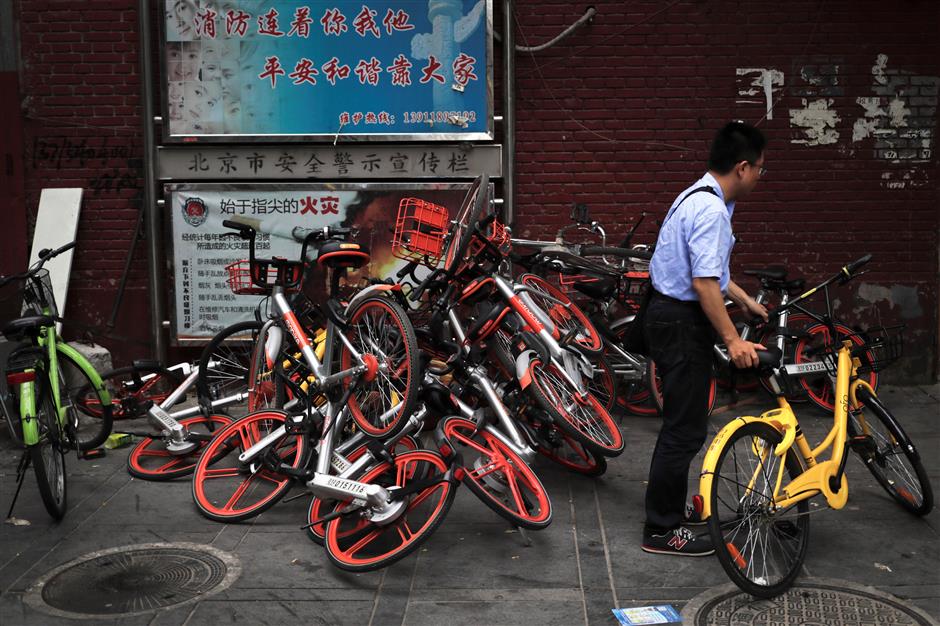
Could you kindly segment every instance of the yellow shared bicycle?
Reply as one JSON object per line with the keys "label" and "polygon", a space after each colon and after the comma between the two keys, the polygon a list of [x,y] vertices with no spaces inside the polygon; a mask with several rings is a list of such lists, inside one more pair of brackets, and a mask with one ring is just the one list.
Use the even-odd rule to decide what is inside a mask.
{"label": "yellow shared bicycle", "polygon": [[[832,331],[833,344],[821,347],[814,362],[784,365],[777,350],[760,351],[762,365],[770,371],[779,407],[757,416],[738,417],[721,429],[711,443],[705,457],[700,482],[703,511],[721,565],[738,588],[757,597],[771,597],[787,591],[800,571],[809,542],[809,499],[821,495],[832,509],[844,508],[849,494],[845,470],[849,450],[858,454],[880,484],[897,503],[914,515],[925,515],[933,508],[933,493],[916,448],[899,423],[864,379],[864,372],[877,370],[900,357],[902,342],[901,327],[872,330],[863,346]],[[816,376],[823,369],[833,380],[836,398],[831,429],[815,448],[808,442],[785,395],[789,377],[807,375],[814,367]],[[842,268],[840,273],[790,303],[794,304],[832,282],[850,280],[857,269],[869,260],[870,255]]]}

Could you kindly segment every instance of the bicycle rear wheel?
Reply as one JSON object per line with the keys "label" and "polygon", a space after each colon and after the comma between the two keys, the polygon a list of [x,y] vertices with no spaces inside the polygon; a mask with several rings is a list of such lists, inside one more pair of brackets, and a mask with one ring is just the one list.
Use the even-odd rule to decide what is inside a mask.
{"label": "bicycle rear wheel", "polygon": [[393,501],[387,510],[371,512],[370,519],[363,515],[368,509],[352,510],[349,503],[339,501],[333,508],[333,512],[348,510],[349,514],[336,518],[327,524],[325,542],[329,559],[341,569],[357,572],[369,571],[388,566],[406,556],[419,547],[437,528],[447,515],[456,492],[455,484],[446,478],[448,466],[439,454],[424,449],[398,455],[392,463],[384,462],[368,471],[359,481],[363,483],[402,488],[421,483],[424,487],[398,501]]}
{"label": "bicycle rear wheel", "polygon": [[[89,376],[75,359],[59,349],[57,353],[59,380],[60,402],[66,410],[66,433],[75,447],[80,451],[91,450],[101,445],[111,433],[113,425],[113,405],[105,400],[104,392],[98,392]],[[90,401],[94,408],[91,412],[85,409]]]}
{"label": "bicycle rear wheel", "polygon": [[[259,346],[258,334],[262,328],[262,322],[251,320],[234,324],[220,331],[205,348],[200,356],[197,389],[203,404],[207,405],[240,394],[248,394],[245,398],[218,406],[214,411],[223,410],[238,418],[256,410],[283,406],[284,397],[283,382],[279,385],[274,374],[273,366],[264,363],[263,346]],[[262,352],[256,354],[256,348]],[[261,361],[257,366],[255,360]]]}
{"label": "bicycle rear wheel", "polygon": [[[160,405],[169,394],[179,386],[181,379],[174,372],[162,367],[126,367],[106,371],[101,377],[104,385],[111,397],[112,420],[133,419],[145,416],[149,402]],[[93,386],[89,384],[81,390],[78,401],[80,411],[92,416],[100,415],[102,408],[98,395]]]}
{"label": "bicycle rear wheel", "polygon": [[558,427],[586,447],[606,456],[617,456],[623,451],[624,441],[620,430],[608,412],[593,394],[587,392],[580,396],[553,364],[544,364],[537,358],[530,362],[528,372],[531,382],[526,389],[540,406],[544,410],[550,414]]}
{"label": "bicycle rear wheel", "polygon": [[933,509],[934,499],[931,485],[917,450],[899,423],[880,400],[863,387],[857,390],[857,398],[868,410],[869,416],[850,412],[848,424],[851,447],[861,458],[876,480],[897,503],[910,513],[920,516],[928,514]]}
{"label": "bicycle rear wheel", "polygon": [[478,431],[474,422],[461,417],[450,417],[444,421],[441,427],[450,444],[462,455],[465,472],[462,482],[487,506],[515,526],[531,529],[543,529],[551,523],[552,507],[547,492],[538,477],[523,459],[498,438],[485,430]]}
{"label": "bicycle rear wheel", "polygon": [[65,467],[65,435],[58,417],[47,380],[41,380],[43,373],[37,370],[37,376],[35,384],[37,419],[39,435],[38,443],[28,446],[28,450],[42,501],[48,513],[56,520],[60,520],[64,517],[67,507],[67,491]]}
{"label": "bicycle rear wheel", "polygon": [[[391,437],[404,428],[416,402],[419,384],[418,347],[413,325],[399,305],[386,297],[367,297],[355,305],[348,318],[348,326],[344,333],[354,349],[362,355],[368,371],[357,380],[347,406],[357,425],[366,436],[377,438]],[[359,359],[354,356],[347,345],[342,343],[341,368],[345,370],[360,365]],[[345,385],[353,384],[353,380],[347,379]]]}
{"label": "bicycle rear wheel", "polygon": [[[708,527],[719,561],[733,583],[749,594],[763,598],[773,597],[788,590],[802,567],[809,538],[808,499],[781,511],[774,508],[772,502],[780,465],[784,460],[774,455],[774,447],[783,439],[778,431],[766,423],[752,422],[736,430],[723,445],[714,469],[710,500],[711,514],[708,520]],[[788,449],[785,458],[785,469],[791,480],[801,474],[803,468],[793,449]]]}
{"label": "bicycle rear wheel", "polygon": [[277,473],[267,466],[265,457],[272,456],[295,469],[307,463],[308,445],[305,435],[285,435],[270,445],[268,449],[247,465],[237,461],[240,454],[285,423],[287,414],[279,411],[263,410],[246,416],[221,429],[204,450],[195,467],[192,486],[193,499],[200,513],[212,520],[224,522],[240,521],[254,517],[274,505],[291,487],[291,478]]}
{"label": "bicycle rear wheel", "polygon": [[[794,350],[794,362],[798,364],[816,361],[834,345],[846,339],[850,339],[857,347],[865,344],[865,340],[854,330],[841,324],[833,325],[837,334],[834,338],[829,328],[826,324],[816,324],[811,326],[804,331],[807,336],[802,338],[798,341]],[[821,375],[812,377],[804,376],[799,377],[800,384],[805,390],[810,400],[820,408],[830,414],[834,409],[834,394],[832,385],[828,375],[824,371]],[[873,389],[877,390],[878,380],[878,374],[872,370],[861,376]]]}
{"label": "bicycle rear wheel", "polygon": [[232,423],[233,419],[222,415],[212,415],[208,418],[202,415],[179,421],[196,445],[192,452],[182,455],[171,454],[167,447],[165,439],[157,436],[143,438],[131,451],[127,460],[127,470],[133,476],[144,480],[157,481],[165,481],[189,475],[195,470],[197,461],[213,435],[226,426]]}
{"label": "bicycle rear wheel", "polygon": [[[306,527],[308,538],[320,545],[324,545],[326,523],[313,524],[322,517],[330,505],[335,502],[331,500],[324,500],[315,496],[311,500],[308,510],[308,524],[312,524]],[[420,445],[414,437],[407,435],[400,438],[396,443],[392,453],[395,455],[419,449]],[[346,459],[349,463],[353,463],[368,452],[368,444],[364,442],[346,455]]]}

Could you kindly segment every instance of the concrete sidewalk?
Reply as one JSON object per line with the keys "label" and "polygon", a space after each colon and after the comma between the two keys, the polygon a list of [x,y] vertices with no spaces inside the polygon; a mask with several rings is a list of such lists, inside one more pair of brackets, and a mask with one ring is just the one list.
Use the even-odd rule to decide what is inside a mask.
{"label": "concrete sidewalk", "polygon": [[[621,421],[628,447],[600,479],[572,475],[540,459],[535,468],[551,493],[555,520],[545,531],[527,533],[532,545],[462,487],[446,522],[418,552],[384,571],[353,576],[330,566],[323,550],[301,533],[308,502],[306,496],[277,506],[250,522],[223,526],[200,517],[192,503],[189,482],[152,483],[130,478],[124,467],[128,449],[116,450],[96,462],[67,458],[69,510],[63,522],[53,524],[43,508],[32,474],[28,475],[13,516],[31,524],[0,526],[0,621],[3,625],[77,623],[38,611],[24,602],[24,594],[37,579],[61,564],[94,551],[126,545],[165,542],[208,544],[237,556],[243,571],[229,589],[188,605],[120,619],[123,624],[205,624],[236,623],[277,624],[536,624],[617,624],[610,609],[670,603],[679,611],[692,597],[729,582],[715,557],[693,559],[650,555],[639,550],[646,474],[659,420],[627,416]],[[820,504],[814,517],[805,575],[873,586],[940,618],[940,547],[937,510],[924,519],[911,517],[892,502],[854,455],[848,466],[850,501],[843,511],[830,511]],[[917,443],[934,486],[940,489],[940,385],[884,389],[881,394]],[[5,434],[0,437],[0,506],[5,515],[13,494],[18,453]],[[712,418],[713,431],[737,414],[755,414],[772,405],[768,397],[746,396],[739,406],[722,410]],[[801,422],[811,441],[831,424],[822,414],[800,405]]]}

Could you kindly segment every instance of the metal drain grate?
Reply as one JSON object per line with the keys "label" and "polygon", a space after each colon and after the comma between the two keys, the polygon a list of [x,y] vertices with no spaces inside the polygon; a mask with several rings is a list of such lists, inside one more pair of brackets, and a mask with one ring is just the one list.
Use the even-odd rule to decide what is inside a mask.
{"label": "metal drain grate", "polygon": [[182,543],[132,545],[93,553],[67,563],[50,572],[34,584],[25,600],[33,607],[45,612],[73,618],[114,617],[150,612],[191,602],[222,590],[231,585],[241,571],[236,557],[205,545]]}
{"label": "metal drain grate", "polygon": [[895,597],[872,588],[838,580],[804,579],[798,581],[788,592],[772,599],[761,600],[744,593],[734,585],[727,585],[709,590],[692,599],[682,611],[683,623],[698,626],[750,625],[771,626],[797,624],[827,626],[869,624],[930,625],[937,623],[923,611],[907,604]]}

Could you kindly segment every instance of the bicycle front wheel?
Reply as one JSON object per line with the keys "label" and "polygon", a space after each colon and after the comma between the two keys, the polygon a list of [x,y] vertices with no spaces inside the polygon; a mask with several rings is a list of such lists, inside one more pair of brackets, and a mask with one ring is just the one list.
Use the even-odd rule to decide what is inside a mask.
{"label": "bicycle front wheel", "polygon": [[344,333],[352,346],[362,357],[362,364],[344,342],[342,347],[341,366],[344,370],[363,364],[368,370],[355,381],[349,378],[343,383],[354,387],[347,406],[355,422],[365,435],[376,438],[384,438],[394,436],[405,426],[415,404],[419,385],[418,346],[412,323],[398,304],[384,296],[366,297],[356,305],[348,318],[348,326]]}
{"label": "bicycle front wheel", "polygon": [[268,449],[248,464],[240,463],[237,456],[286,423],[286,414],[279,411],[263,410],[246,416],[221,429],[205,448],[196,465],[193,477],[192,490],[194,501],[200,513],[212,520],[226,522],[240,521],[254,517],[274,505],[291,487],[291,477],[274,472],[268,465],[269,460],[281,462],[295,469],[307,462],[308,446],[305,435],[284,435],[270,445]]}
{"label": "bicycle front wheel", "polygon": [[913,515],[924,516],[932,510],[934,502],[932,489],[918,452],[900,424],[883,404],[864,387],[857,390],[857,398],[868,410],[867,414],[849,414],[848,427],[852,448],[861,458],[876,480],[895,501]]}
{"label": "bicycle front wheel", "polygon": [[[708,519],[708,527],[720,563],[734,584],[751,595],[767,598],[779,595],[790,587],[801,569],[809,539],[808,499],[782,510],[777,509],[773,502],[777,478],[784,460],[774,455],[774,447],[783,439],[778,431],[766,423],[752,422],[736,430],[723,446],[713,471],[713,480],[710,498],[711,514]],[[793,449],[789,449],[785,456],[785,469],[791,479],[797,477],[803,469]]]}
{"label": "bicycle front wheel", "polygon": [[524,274],[517,279],[532,291],[526,292],[548,316],[558,329],[562,336],[572,333],[576,345],[589,355],[599,355],[603,349],[603,341],[599,332],[584,312],[562,291],[536,274]]}
{"label": "bicycle front wheel", "polygon": [[28,447],[30,458],[36,477],[41,498],[48,513],[56,520],[60,520],[64,517],[67,507],[67,494],[65,464],[65,435],[58,417],[48,384],[37,377],[36,389],[37,395],[36,409],[39,434],[39,442]]}
{"label": "bicycle front wheel", "polygon": [[133,476],[144,480],[157,481],[165,481],[189,475],[193,472],[203,450],[217,431],[232,423],[232,419],[222,415],[211,415],[207,418],[201,415],[179,421],[187,433],[187,440],[195,443],[195,448],[190,452],[180,455],[171,453],[164,438],[159,436],[145,437],[132,449],[127,460],[127,470]]}
{"label": "bicycle front wheel", "polygon": [[552,506],[546,490],[538,477],[522,458],[498,438],[486,430],[477,430],[476,423],[461,417],[450,417],[445,420],[441,427],[444,433],[455,449],[462,454],[465,472],[462,482],[487,506],[515,526],[531,529],[542,529],[550,524],[552,516]]}

